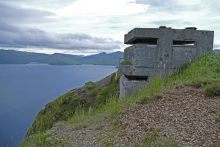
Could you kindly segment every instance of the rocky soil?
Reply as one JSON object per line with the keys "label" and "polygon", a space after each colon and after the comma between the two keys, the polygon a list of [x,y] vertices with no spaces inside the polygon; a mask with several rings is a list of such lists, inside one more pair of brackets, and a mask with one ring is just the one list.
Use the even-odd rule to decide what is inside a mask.
{"label": "rocky soil", "polygon": [[[79,129],[75,126],[71,124],[67,124],[64,122],[60,122],[56,124],[48,131],[52,133],[52,140],[62,139],[62,145],[65,146],[88,147],[118,146],[139,146],[142,144],[144,136],[150,132],[159,129],[161,130],[160,135],[157,140],[157,142],[173,141],[179,142],[179,146],[193,147],[210,146],[220,146],[220,123],[214,119],[220,111],[220,97],[208,97],[203,94],[203,89],[190,86],[185,86],[181,85],[166,93],[158,96],[152,100],[132,108],[128,106],[124,109],[124,113],[119,116],[116,120],[111,118],[107,118],[104,113],[99,121],[83,127]],[[51,146],[55,146],[53,143]]]}

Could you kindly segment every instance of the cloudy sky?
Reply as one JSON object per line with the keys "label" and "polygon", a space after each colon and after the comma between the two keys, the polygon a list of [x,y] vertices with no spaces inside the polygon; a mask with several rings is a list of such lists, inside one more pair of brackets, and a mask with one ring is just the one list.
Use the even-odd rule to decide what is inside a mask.
{"label": "cloudy sky", "polygon": [[220,48],[220,1],[218,0],[161,0],[61,0],[0,0],[0,49],[11,49],[25,51],[44,53],[51,53],[82,54],[86,55],[104,52],[111,53],[109,52],[122,51],[127,46],[123,45],[123,36],[133,28],[140,27],[157,28],[162,25],[178,29],[182,29],[186,27],[194,26],[198,28],[198,30],[215,30],[214,43],[214,48]]}

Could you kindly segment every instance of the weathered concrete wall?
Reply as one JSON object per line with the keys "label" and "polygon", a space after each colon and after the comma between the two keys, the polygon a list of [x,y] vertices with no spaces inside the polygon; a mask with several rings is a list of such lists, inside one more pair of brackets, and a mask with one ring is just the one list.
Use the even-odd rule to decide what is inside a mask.
{"label": "weathered concrete wall", "polygon": [[127,79],[123,74],[120,79],[120,96],[121,100],[124,96],[129,95],[127,96],[131,95],[131,94],[136,92],[145,86],[147,86],[148,82],[143,80],[144,81],[132,80]]}
{"label": "weathered concrete wall", "polygon": [[[178,68],[179,68],[190,62],[200,56],[204,54],[212,52],[213,47],[214,31],[210,31],[189,29],[182,29],[160,28],[135,28],[125,35],[124,42],[126,44],[134,44],[124,50],[124,61],[130,61],[133,65],[125,65],[119,64],[120,68],[125,76],[148,76],[151,78],[161,74],[166,77]],[[132,81],[129,81],[130,87],[134,87],[132,85]],[[135,81],[133,84],[138,85],[137,83],[142,81]],[[127,84],[126,78],[122,78],[121,81],[125,80]],[[124,89],[128,89],[125,85]],[[124,93],[122,87],[122,91]]]}
{"label": "weathered concrete wall", "polygon": [[[213,47],[213,43],[214,31],[206,31],[187,29],[179,29],[157,28],[142,28],[144,29],[137,28],[129,32],[125,37],[125,43],[128,44],[133,43],[137,40],[141,38],[142,39],[157,38],[157,44],[153,45],[146,44],[142,43],[133,45],[129,47],[124,50],[124,60],[132,62],[132,67],[133,71],[122,71],[126,75],[144,75],[147,73],[138,73],[138,71],[142,72],[144,70],[139,68],[148,68],[148,71],[152,69],[157,71],[160,69],[169,70],[179,68],[186,64],[186,63],[190,62],[203,54],[211,52]],[[193,41],[195,45],[174,45],[172,40],[183,41]],[[120,65],[121,69],[125,69],[124,65]],[[153,73],[151,72],[148,74],[148,75]]]}

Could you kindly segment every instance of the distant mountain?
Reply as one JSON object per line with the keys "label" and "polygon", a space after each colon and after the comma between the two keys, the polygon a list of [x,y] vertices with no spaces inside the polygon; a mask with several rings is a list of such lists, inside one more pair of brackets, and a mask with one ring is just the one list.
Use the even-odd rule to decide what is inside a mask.
{"label": "distant mountain", "polygon": [[32,53],[28,52],[24,52],[9,50],[0,50],[0,64],[26,64],[32,62],[38,62],[43,59],[47,58],[51,55],[46,54]]}
{"label": "distant mountain", "polygon": [[118,65],[119,58],[122,58],[123,56],[123,52],[115,52],[110,54],[104,53],[88,56],[79,56],[75,55],[63,54],[56,53],[51,55],[38,53],[23,52],[11,50],[0,50],[0,64],[27,64],[31,62],[46,63],[46,64],[55,65],[69,65],[88,64],[108,65]]}
{"label": "distant mountain", "polygon": [[119,61],[120,60],[118,59],[123,57],[123,52],[116,52],[109,54],[103,52],[103,53],[98,54],[89,56],[85,56],[85,57],[79,59],[78,61],[83,64],[97,64],[101,65],[99,64],[106,65],[118,65]]}
{"label": "distant mountain", "polygon": [[73,56],[72,58],[68,56],[67,56],[64,54],[54,54],[52,55],[51,55],[46,58],[44,58],[38,61],[40,63],[46,63],[52,65],[76,65],[81,63],[77,62],[77,59],[82,58],[77,56],[71,55],[69,56]]}
{"label": "distant mountain", "polygon": [[216,49],[214,50],[213,51],[213,52],[220,53],[220,49]]}

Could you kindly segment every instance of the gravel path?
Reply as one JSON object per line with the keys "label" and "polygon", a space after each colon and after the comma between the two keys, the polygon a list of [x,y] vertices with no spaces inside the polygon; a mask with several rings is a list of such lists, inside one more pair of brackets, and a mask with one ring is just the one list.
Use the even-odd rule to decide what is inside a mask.
{"label": "gravel path", "polygon": [[146,103],[133,108],[127,107],[122,115],[118,118],[119,124],[115,125],[104,117],[99,121],[85,128],[78,130],[77,131],[73,125],[62,123],[58,123],[49,131],[53,133],[53,139],[62,138],[63,142],[66,146],[93,147],[91,146],[97,147],[108,146],[138,146],[142,144],[143,138],[146,134],[154,130],[159,129],[161,130],[158,140],[159,142],[163,142],[167,140],[171,140],[179,142],[179,146],[194,147],[206,146],[208,147],[220,142],[220,124],[214,119],[220,111],[220,97],[206,97],[203,93],[202,89],[180,85],[171,91],[159,96],[153,100],[149,101]]}

